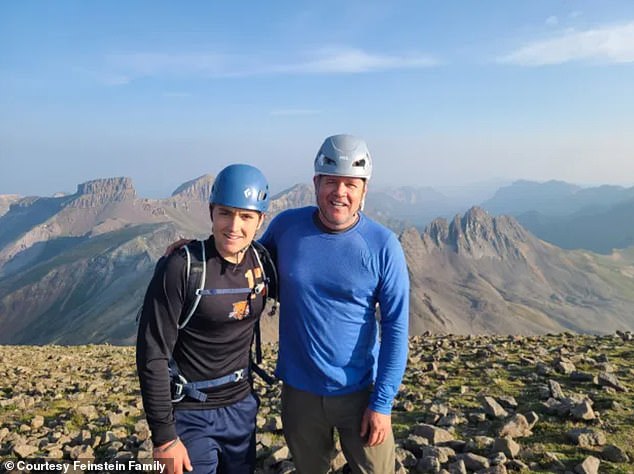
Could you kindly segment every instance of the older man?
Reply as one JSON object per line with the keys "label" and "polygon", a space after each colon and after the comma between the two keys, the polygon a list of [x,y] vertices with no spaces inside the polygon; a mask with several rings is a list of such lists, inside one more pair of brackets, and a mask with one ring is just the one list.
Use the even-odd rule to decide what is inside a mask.
{"label": "older man", "polygon": [[[354,473],[384,473],[394,472],[394,441],[391,423],[391,408],[405,369],[407,354],[409,279],[403,251],[394,233],[365,216],[362,209],[372,171],[372,161],[366,143],[359,138],[348,135],[335,135],[326,139],[314,160],[314,184],[318,206],[284,211],[273,220],[260,241],[269,249],[278,266],[280,289],[280,324],[279,355],[276,374],[283,380],[282,415],[284,434],[299,474],[322,474],[328,471],[334,446],[333,430],[338,431],[344,455]],[[379,325],[376,319],[377,303],[380,309]]]}

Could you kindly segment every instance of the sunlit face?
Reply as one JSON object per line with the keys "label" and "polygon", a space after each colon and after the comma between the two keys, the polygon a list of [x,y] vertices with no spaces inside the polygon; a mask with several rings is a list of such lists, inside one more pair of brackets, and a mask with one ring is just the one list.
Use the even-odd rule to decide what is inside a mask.
{"label": "sunlit face", "polygon": [[313,179],[316,192],[317,202],[319,209],[319,217],[322,223],[328,228],[332,230],[343,230],[355,223],[357,218],[357,214],[365,197],[367,187],[364,179],[358,178],[323,175],[318,175]]}
{"label": "sunlit face", "polygon": [[214,204],[211,211],[212,225],[212,232],[214,236],[215,246],[222,257],[231,262],[240,262],[243,256],[243,250],[247,248],[253,240],[257,231],[261,225],[264,219],[264,214],[255,211]]}

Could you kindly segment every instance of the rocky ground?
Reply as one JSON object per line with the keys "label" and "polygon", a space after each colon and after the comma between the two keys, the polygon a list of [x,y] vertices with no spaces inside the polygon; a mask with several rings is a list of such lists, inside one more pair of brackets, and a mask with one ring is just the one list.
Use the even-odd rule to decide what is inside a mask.
{"label": "rocky ground", "polygon": [[[411,339],[408,368],[393,413],[397,450],[397,473],[504,473],[509,472],[634,473],[634,334],[629,332],[606,336],[564,334],[535,337],[513,336],[419,336]],[[5,460],[91,460],[95,462],[150,458],[151,448],[135,372],[134,347],[96,346],[0,346],[0,459]],[[256,386],[263,403],[258,419],[258,473],[293,473],[293,463],[281,434],[280,386],[268,386],[256,380]],[[341,452],[333,456],[333,472],[348,472]],[[265,351],[269,371],[274,363],[275,346],[268,346]]]}

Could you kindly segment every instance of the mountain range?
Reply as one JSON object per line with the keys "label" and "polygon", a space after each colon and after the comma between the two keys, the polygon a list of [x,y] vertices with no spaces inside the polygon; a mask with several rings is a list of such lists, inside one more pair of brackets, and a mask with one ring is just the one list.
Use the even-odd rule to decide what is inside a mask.
{"label": "mountain range", "polygon": [[474,207],[462,216],[457,216],[452,220],[436,219],[421,233],[411,229],[400,235],[408,263],[412,287],[410,329],[414,335],[431,328],[435,332],[467,334],[474,333],[536,334],[565,331],[584,332],[609,332],[633,326],[634,318],[631,309],[634,302],[634,248],[604,256],[585,251],[564,250],[537,238],[510,216],[492,217],[482,209]]}
{"label": "mountain range", "polygon": [[[116,344],[132,344],[135,336],[135,316],[157,260],[168,244],[182,236],[205,238],[210,230],[207,199],[214,178],[207,174],[180,186],[169,198],[155,200],[137,197],[130,178],[108,178],[80,184],[74,194],[54,197],[6,197],[0,201],[10,206],[0,218],[0,342],[25,344],[109,342]],[[568,330],[580,332],[607,332],[634,327],[634,250],[625,250],[602,256],[588,251],[567,251],[538,239],[511,216],[493,216],[477,206],[451,219],[435,218],[422,230],[406,225],[404,215],[396,213],[400,202],[406,202],[412,211],[439,196],[430,191],[407,189],[392,193],[391,207],[382,208],[368,196],[367,213],[399,232],[412,281],[410,327],[412,335],[427,331],[449,333],[512,333],[535,334]],[[272,197],[271,216],[287,208],[308,205],[315,201],[312,186],[298,185]],[[264,338],[274,339],[276,320],[264,319]]]}
{"label": "mountain range", "polygon": [[506,214],[515,216],[522,225],[542,239],[567,249],[585,249],[609,255],[613,249],[621,249],[634,245],[634,187],[609,186],[607,185],[585,188],[559,181],[540,183],[519,180],[511,185],[500,188],[493,197],[482,203],[482,207],[494,214]]}
{"label": "mountain range", "polygon": [[367,199],[367,210],[399,232],[413,225],[422,231],[437,217],[451,218],[458,213],[462,214],[475,204],[495,216],[508,215],[515,217],[524,227],[540,239],[566,249],[584,249],[603,254],[610,254],[613,249],[622,249],[634,245],[634,187],[606,185],[591,187],[584,187],[560,181],[536,182],[521,180],[496,189],[489,198],[480,201],[474,193],[460,196],[442,193],[430,187],[404,187],[375,190],[371,187]]}

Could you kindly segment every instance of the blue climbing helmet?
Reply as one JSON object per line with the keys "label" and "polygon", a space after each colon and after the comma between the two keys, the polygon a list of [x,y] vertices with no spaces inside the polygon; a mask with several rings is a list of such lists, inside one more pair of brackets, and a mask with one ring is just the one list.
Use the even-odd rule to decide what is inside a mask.
{"label": "blue climbing helmet", "polygon": [[209,204],[218,204],[236,208],[252,210],[260,212],[266,212],[269,205],[269,187],[266,179],[260,170],[252,166],[244,164],[234,164],[226,167],[219,173],[214,182],[209,199]]}
{"label": "blue climbing helmet", "polygon": [[372,160],[367,145],[363,139],[351,135],[343,134],[327,137],[319,150],[314,161],[314,167],[315,175],[328,175],[360,178],[369,180],[372,173]]}

